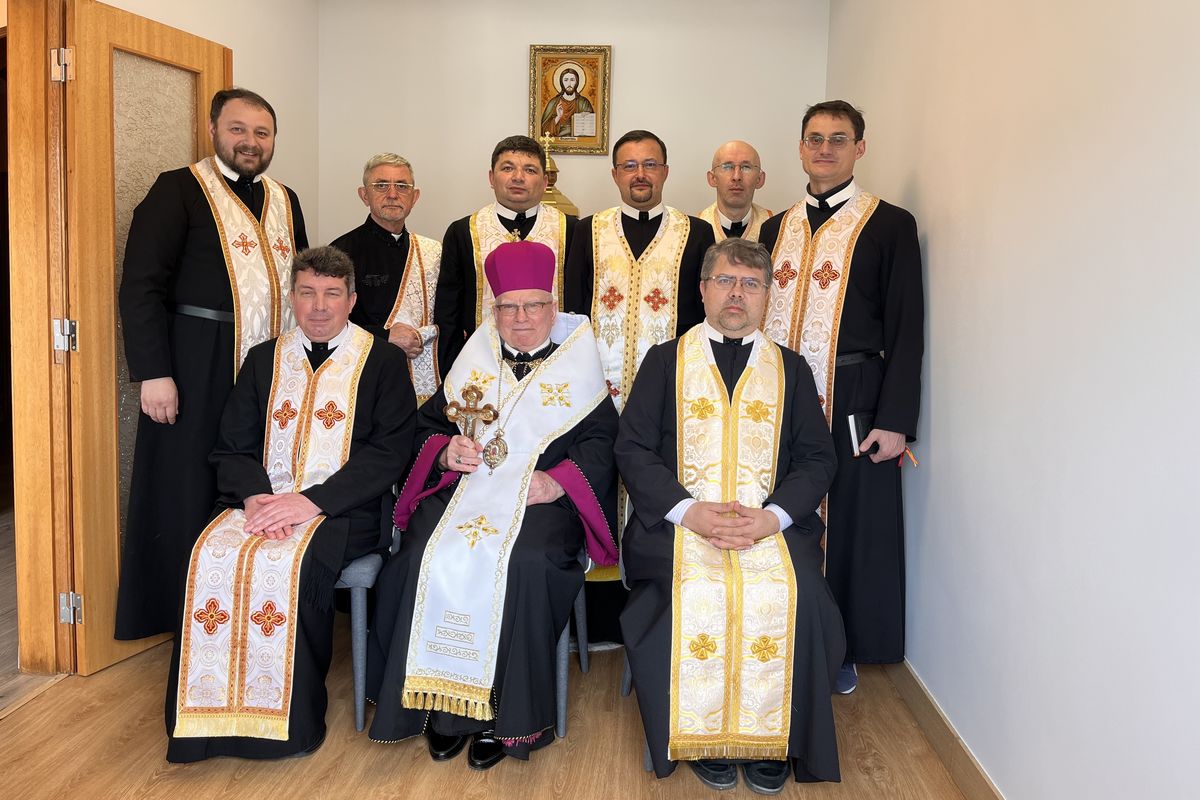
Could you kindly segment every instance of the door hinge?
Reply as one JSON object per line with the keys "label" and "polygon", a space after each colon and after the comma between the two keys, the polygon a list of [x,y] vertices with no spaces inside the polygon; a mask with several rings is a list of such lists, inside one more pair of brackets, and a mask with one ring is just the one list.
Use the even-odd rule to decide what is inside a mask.
{"label": "door hinge", "polygon": [[69,47],[55,48],[50,50],[50,77],[53,82],[66,82],[75,79],[74,58],[74,49]]}
{"label": "door hinge", "polygon": [[65,624],[83,624],[83,596],[72,591],[59,593],[59,622]]}
{"label": "door hinge", "polygon": [[61,319],[55,318],[53,322],[53,342],[55,351],[69,351],[74,352],[78,351],[77,321],[70,319]]}

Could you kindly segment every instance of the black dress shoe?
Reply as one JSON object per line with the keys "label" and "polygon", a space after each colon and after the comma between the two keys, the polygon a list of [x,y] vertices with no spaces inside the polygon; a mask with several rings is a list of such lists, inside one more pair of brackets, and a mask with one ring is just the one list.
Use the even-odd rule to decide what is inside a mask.
{"label": "black dress shoe", "polygon": [[737,783],[737,769],[736,765],[707,760],[693,760],[687,762],[700,781],[709,787],[719,790],[733,789]]}
{"label": "black dress shoe", "polygon": [[467,736],[455,736],[439,734],[430,728],[425,731],[429,752],[433,760],[440,761],[451,759],[459,753],[466,744]]}
{"label": "black dress shoe", "polygon": [[468,749],[467,761],[470,767],[477,770],[487,770],[494,766],[506,757],[502,742],[494,737],[494,732],[488,731],[475,734]]}
{"label": "black dress shoe", "polygon": [[745,780],[750,789],[758,794],[771,795],[779,793],[783,788],[791,772],[789,763],[785,760],[767,760],[747,763],[743,766]]}

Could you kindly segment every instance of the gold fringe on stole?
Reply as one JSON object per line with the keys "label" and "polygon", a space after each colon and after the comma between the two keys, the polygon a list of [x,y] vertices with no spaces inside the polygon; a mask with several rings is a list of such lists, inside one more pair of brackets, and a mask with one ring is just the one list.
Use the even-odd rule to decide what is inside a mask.
{"label": "gold fringe on stole", "polygon": [[481,721],[491,721],[494,717],[490,701],[490,690],[448,680],[411,676],[406,679],[402,695],[402,707],[417,710],[440,711]]}
{"label": "gold fringe on stole", "polygon": [[173,734],[176,738],[193,737],[213,737],[236,736],[250,737],[281,741],[286,741],[289,736],[289,718],[261,716],[242,710],[235,714],[226,714],[202,715],[192,714],[179,716]]}

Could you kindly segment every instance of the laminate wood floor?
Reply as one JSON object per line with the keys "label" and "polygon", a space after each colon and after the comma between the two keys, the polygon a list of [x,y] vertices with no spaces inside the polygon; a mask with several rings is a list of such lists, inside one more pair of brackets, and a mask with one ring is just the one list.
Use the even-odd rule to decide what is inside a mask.
{"label": "laminate wood floor", "polygon": [[[529,762],[508,759],[486,773],[469,770],[463,757],[444,763],[431,762],[421,737],[390,745],[375,744],[354,730],[347,619],[339,614],[337,648],[329,679],[328,735],[323,746],[311,756],[264,763],[225,758],[189,765],[169,765],[164,759],[163,696],[170,644],[162,645],[90,677],[72,676],[49,688],[0,721],[0,798],[45,798],[309,798],[539,798],[716,798],[718,794],[702,786],[685,766],[661,782],[642,770],[642,735],[635,699],[619,696],[622,650],[593,654],[590,673],[583,676],[571,661],[569,737],[535,753]],[[937,800],[962,797],[881,667],[862,668],[859,688],[852,696],[835,698],[843,781],[839,784],[787,785],[780,798],[903,798]],[[758,797],[740,783],[736,790],[719,793],[721,800]]]}
{"label": "laminate wood floor", "polygon": [[[0,513],[0,719],[39,689],[55,680],[54,676],[30,675],[18,671],[18,643],[13,512],[10,501],[7,508]],[[11,501],[11,489],[8,496]]]}

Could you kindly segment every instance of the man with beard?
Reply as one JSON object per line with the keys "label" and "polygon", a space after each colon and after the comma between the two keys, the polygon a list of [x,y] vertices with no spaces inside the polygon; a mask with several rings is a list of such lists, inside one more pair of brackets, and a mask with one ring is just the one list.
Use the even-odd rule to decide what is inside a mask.
{"label": "man with beard", "polygon": [[219,419],[238,370],[250,348],[295,325],[286,294],[294,252],[308,244],[297,194],[263,174],[271,162],[277,130],[275,112],[263,97],[246,89],[234,88],[217,92],[211,102],[209,130],[216,155],[184,168],[162,173],[134,212],[127,243],[119,301],[130,381],[141,381],[141,406],[122,555],[115,636],[119,639],[135,639],[175,629],[180,571],[217,498],[214,472],[207,459],[216,437]]}
{"label": "man with beard", "polygon": [[717,790],[735,787],[739,760],[749,788],[764,795],[779,792],[792,772],[797,781],[840,779],[830,690],[846,647],[837,606],[822,576],[821,520],[816,511],[832,480],[837,463],[808,366],[797,354],[770,341],[757,330],[769,297],[769,254],[758,244],[731,237],[707,251],[700,280],[706,319],[675,341],[653,347],[645,357],[622,415],[614,454],[636,511],[626,527],[623,558],[631,591],[621,622],[654,769],[659,778],[669,776],[679,760],[687,761],[702,782]]}
{"label": "man with beard", "polygon": [[420,197],[410,161],[393,153],[381,153],[369,159],[363,171],[363,184],[358,190],[359,197],[370,212],[362,225],[334,240],[331,244],[349,255],[354,264],[358,299],[351,313],[350,321],[384,338],[405,352],[418,403],[422,403],[435,392],[439,382],[436,351],[438,329],[433,323],[433,305],[442,252],[441,243],[408,231],[406,220]]}
{"label": "man with beard", "polygon": [[555,137],[571,137],[575,136],[572,121],[575,113],[594,113],[594,108],[588,99],[577,92],[579,85],[579,73],[573,68],[568,67],[561,72],[559,78],[559,92],[547,104],[541,118],[540,132]]}
{"label": "man with beard", "polygon": [[612,532],[616,480],[612,451],[618,417],[609,397],[590,325],[584,316],[558,313],[552,284],[556,269],[553,252],[538,242],[503,243],[486,258],[485,273],[495,295],[494,314],[475,331],[447,376],[443,388],[418,412],[418,436],[424,442],[396,505],[395,524],[404,531],[398,554],[388,561],[377,582],[378,603],[368,651],[368,696],[378,701],[369,736],[385,743],[425,733],[433,760],[451,759],[471,737],[468,766],[487,770],[508,754],[521,758],[554,740],[555,702],[554,651],[584,579],[578,557],[583,546],[598,563],[614,564],[618,553]]}
{"label": "man with beard", "polygon": [[757,242],[761,225],[772,215],[771,211],[753,202],[755,192],[765,184],[766,174],[762,169],[758,152],[746,142],[734,140],[723,144],[715,153],[707,177],[709,185],[716,189],[717,201],[697,215],[712,225],[717,242],[729,237],[737,237]]}
{"label": "man with beard", "polygon": [[[651,346],[681,335],[705,317],[699,293],[699,273],[704,252],[715,242],[710,224],[663,204],[662,192],[669,173],[665,143],[650,131],[636,130],[624,134],[614,145],[612,177],[620,192],[622,204],[581,220],[575,231],[565,273],[565,309],[591,317],[611,394],[619,412],[642,358]],[[621,641],[615,620],[625,600],[616,569],[594,571],[589,577],[588,608],[589,632],[595,642]],[[624,526],[628,511],[623,488],[618,501],[618,531]]]}
{"label": "man with beard", "polygon": [[438,330],[438,353],[439,367],[444,377],[467,339],[484,320],[491,317],[494,297],[490,286],[484,277],[484,263],[490,253],[502,242],[527,240],[543,243],[555,254],[556,266],[552,290],[561,305],[563,267],[576,218],[540,203],[547,187],[545,151],[537,141],[527,136],[515,135],[501,140],[493,150],[488,178],[496,199],[477,211],[450,224],[443,239],[443,252],[435,299],[434,322]]}
{"label": "man with beard", "polygon": [[[905,570],[900,460],[915,435],[919,409],[924,313],[920,248],[913,215],[862,190],[854,181],[854,165],[866,152],[863,114],[846,101],[829,101],[810,106],[803,119],[799,153],[809,180],[807,197],[763,226],[761,240],[772,252],[774,285],[763,328],[765,335],[802,353],[812,370],[838,455],[838,470],[827,502],[827,578],[844,618],[848,647],[836,690],[846,695],[857,687],[856,663],[895,663],[904,659]],[[850,438],[851,414],[862,441],[855,447]]]}

